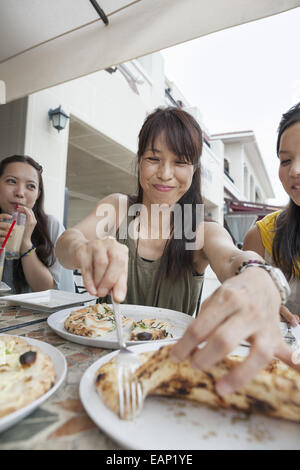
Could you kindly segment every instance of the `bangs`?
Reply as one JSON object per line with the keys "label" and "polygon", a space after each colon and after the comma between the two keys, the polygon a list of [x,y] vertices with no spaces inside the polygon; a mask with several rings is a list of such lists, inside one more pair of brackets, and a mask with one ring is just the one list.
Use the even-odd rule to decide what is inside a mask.
{"label": "bangs", "polygon": [[[143,137],[140,141],[139,156],[141,156],[145,153],[146,149],[150,149],[154,150],[155,146],[155,141],[160,135],[163,139],[168,149],[177,156],[179,160],[193,165],[197,165],[202,151],[202,137],[200,128],[194,127],[189,120],[189,115],[186,116],[181,114],[180,117],[174,112],[166,112],[156,115],[156,116],[145,130]],[[190,115],[191,120],[194,119]]]}

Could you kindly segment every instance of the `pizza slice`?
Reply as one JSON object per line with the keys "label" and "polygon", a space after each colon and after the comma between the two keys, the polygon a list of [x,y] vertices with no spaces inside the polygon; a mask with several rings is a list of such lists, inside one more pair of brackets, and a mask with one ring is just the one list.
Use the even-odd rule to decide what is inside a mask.
{"label": "pizza slice", "polygon": [[147,341],[164,339],[168,337],[173,337],[169,331],[169,326],[168,322],[160,320],[154,319],[142,319],[144,320],[134,321],[131,327],[131,330],[129,338],[130,341]]}
{"label": "pizza slice", "polygon": [[[273,360],[270,365],[263,370],[249,383],[237,391],[222,397],[216,392],[215,382],[245,359],[240,356],[230,355],[220,362],[205,371],[192,369],[188,360],[177,363],[173,363],[170,358],[171,344],[153,352],[148,352],[140,355],[142,365],[134,372],[134,378],[140,382],[143,393],[143,400],[150,395],[161,395],[173,397],[178,397],[197,402],[216,408],[224,408],[242,411],[246,413],[257,413],[269,416],[300,422],[300,374],[277,359]],[[96,376],[95,385],[98,393],[109,408],[119,415],[119,402],[115,358],[98,369]]]}
{"label": "pizza slice", "polygon": [[[104,304],[98,304],[82,308],[71,313],[64,322],[64,328],[69,332],[76,335],[93,338],[104,336],[114,331],[116,327],[115,317],[112,309],[107,304],[103,303]],[[122,325],[124,327],[132,323],[132,320],[122,315]]]}
{"label": "pizza slice", "polygon": [[3,417],[25,406],[34,401],[48,391],[54,385],[56,377],[54,366],[50,358],[38,348],[31,345],[25,340],[19,337],[4,335],[0,335],[0,417]]}

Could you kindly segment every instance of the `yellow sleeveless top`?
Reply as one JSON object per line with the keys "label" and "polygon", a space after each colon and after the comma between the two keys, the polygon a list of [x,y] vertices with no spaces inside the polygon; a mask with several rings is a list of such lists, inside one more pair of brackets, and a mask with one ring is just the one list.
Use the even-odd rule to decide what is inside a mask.
{"label": "yellow sleeveless top", "polygon": [[281,211],[279,209],[279,211],[269,214],[262,219],[256,223],[259,229],[262,241],[264,247],[271,256],[272,254],[272,250],[273,242],[275,235],[275,226],[277,217]]}
{"label": "yellow sleeveless top", "polygon": [[[262,219],[256,223],[259,229],[263,245],[265,249],[265,255],[264,257],[267,262],[271,264],[274,264],[272,256],[272,248],[275,235],[276,231],[275,229],[277,216],[281,213],[280,209],[279,211],[269,214]],[[291,293],[285,306],[294,314],[300,315],[300,278],[295,276],[289,281]]]}

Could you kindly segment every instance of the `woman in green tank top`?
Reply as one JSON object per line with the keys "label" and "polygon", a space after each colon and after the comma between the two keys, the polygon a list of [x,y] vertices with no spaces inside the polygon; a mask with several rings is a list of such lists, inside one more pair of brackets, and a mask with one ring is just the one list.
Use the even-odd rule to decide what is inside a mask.
{"label": "woman in green tank top", "polygon": [[[188,113],[181,109],[170,107],[156,110],[147,117],[139,133],[137,160],[138,176],[138,190],[135,196],[112,194],[100,201],[91,214],[73,228],[66,231],[57,242],[56,253],[62,265],[70,269],[80,268],[85,286],[90,294],[105,298],[112,288],[117,301],[122,302],[171,308],[192,315],[195,311],[198,315],[172,350],[172,357],[174,361],[190,357],[192,365],[201,368],[207,368],[223,358],[245,339],[252,343],[251,353],[247,359],[215,384],[221,395],[240,387],[256,375],[275,355],[293,366],[290,350],[283,340],[280,330],[279,314],[281,286],[277,285],[265,269],[259,269],[265,261],[255,252],[244,252],[235,247],[227,231],[218,223],[202,221],[203,208],[200,187],[200,158],[202,150],[202,133],[197,121]],[[203,274],[209,263],[222,284],[202,305],[200,311],[196,311],[203,280]],[[236,276],[244,262],[251,267]],[[208,342],[204,348],[198,350],[197,345],[204,341]]]}

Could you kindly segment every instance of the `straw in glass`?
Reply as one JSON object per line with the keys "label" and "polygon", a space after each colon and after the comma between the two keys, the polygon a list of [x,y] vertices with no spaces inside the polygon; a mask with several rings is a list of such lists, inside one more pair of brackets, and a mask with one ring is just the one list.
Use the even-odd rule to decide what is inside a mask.
{"label": "straw in glass", "polygon": [[16,222],[16,221],[15,219],[12,223],[10,228],[2,245],[0,249],[0,254],[1,254],[4,248],[11,233]]}

